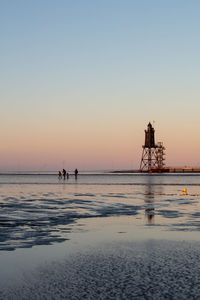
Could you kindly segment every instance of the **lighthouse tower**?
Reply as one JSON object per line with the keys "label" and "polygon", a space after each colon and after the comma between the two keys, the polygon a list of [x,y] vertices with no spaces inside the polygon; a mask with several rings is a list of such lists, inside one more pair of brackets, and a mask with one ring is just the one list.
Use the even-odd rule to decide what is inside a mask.
{"label": "lighthouse tower", "polygon": [[150,172],[155,171],[162,172],[162,171],[164,167],[164,160],[165,151],[164,153],[165,148],[164,148],[162,143],[160,142],[157,144],[155,144],[155,131],[151,123],[149,122],[147,126],[147,130],[145,130],[145,142],[143,146],[142,145],[143,150],[142,155],[140,166],[140,171],[143,172]]}

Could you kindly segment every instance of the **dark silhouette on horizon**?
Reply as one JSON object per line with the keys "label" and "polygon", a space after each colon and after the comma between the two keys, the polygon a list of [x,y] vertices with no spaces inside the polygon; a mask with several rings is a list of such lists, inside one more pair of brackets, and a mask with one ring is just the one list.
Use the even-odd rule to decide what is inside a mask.
{"label": "dark silhouette on horizon", "polygon": [[67,170],[63,169],[63,175],[64,181],[66,176],[66,171]]}
{"label": "dark silhouette on horizon", "polygon": [[74,172],[75,176],[75,179],[77,179],[78,173],[78,169],[76,168]]}

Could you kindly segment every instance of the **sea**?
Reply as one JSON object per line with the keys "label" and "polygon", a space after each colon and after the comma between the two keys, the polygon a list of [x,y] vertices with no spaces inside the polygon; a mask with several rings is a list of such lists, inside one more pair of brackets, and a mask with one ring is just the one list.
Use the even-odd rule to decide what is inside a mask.
{"label": "sea", "polygon": [[[105,290],[105,281],[99,288],[98,295],[93,293],[99,281],[91,286],[91,281],[94,264],[90,266],[93,258],[98,266],[99,261],[97,257],[101,252],[101,260],[104,261],[109,257],[109,262],[120,253],[122,262],[124,257],[129,261],[142,253],[147,242],[152,254],[152,242],[157,257],[163,257],[161,249],[170,249],[171,255],[178,250],[187,249],[182,255],[188,258],[191,254],[191,246],[195,251],[194,256],[200,257],[198,244],[200,227],[200,174],[192,173],[151,174],[133,173],[82,172],[76,177],[71,173],[68,179],[59,178],[56,172],[41,173],[37,172],[0,173],[0,299],[52,299],[76,299],[132,299],[133,292],[126,290],[129,282],[123,279],[124,285],[119,290],[119,283],[113,289],[112,294],[109,290]],[[151,293],[146,297],[145,287],[139,285],[134,299],[160,299],[160,294]],[[84,269],[86,265],[90,267],[85,274],[86,282],[76,278]],[[57,267],[59,266],[57,274],[49,282],[49,274],[54,274]],[[191,289],[184,292],[188,300],[192,294]],[[61,269],[65,264],[60,262],[68,261],[65,270]],[[51,292],[52,281],[57,285]],[[58,285],[67,281],[72,285]],[[79,282],[79,287],[73,287],[74,282]],[[40,273],[40,283],[43,282],[42,287],[37,282]],[[181,291],[173,293],[182,297]],[[106,280],[112,280],[111,273]],[[61,279],[57,280],[61,274],[65,274]],[[173,296],[167,289],[171,300]],[[109,268],[102,276],[110,272]],[[74,281],[72,274],[76,270]],[[110,249],[109,256],[105,249]],[[80,272],[80,265],[85,263]],[[119,264],[120,272],[124,269]],[[200,292],[195,291],[195,295],[200,295]],[[130,253],[130,249],[134,249],[134,253]],[[83,291],[80,295],[81,283]],[[102,270],[102,265],[96,269]],[[123,249],[116,253],[116,249]]]}

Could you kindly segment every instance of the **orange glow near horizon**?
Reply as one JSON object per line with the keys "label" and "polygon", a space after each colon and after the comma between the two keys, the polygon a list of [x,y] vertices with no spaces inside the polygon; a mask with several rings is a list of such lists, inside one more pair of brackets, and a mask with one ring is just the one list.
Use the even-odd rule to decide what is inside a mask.
{"label": "orange glow near horizon", "polygon": [[[1,148],[0,166],[1,170],[56,170],[65,167],[72,170],[76,167],[83,170],[124,169],[139,169],[142,152],[142,146],[144,143],[144,127],[133,131],[129,126],[128,131],[125,127],[121,126],[116,129],[114,126],[106,127],[92,127],[86,126],[82,128],[77,126],[64,128],[60,127],[47,129],[43,128],[22,129],[13,130],[2,138],[3,142]],[[165,129],[162,140],[161,129],[157,135],[158,130],[155,126],[155,134],[156,142],[163,141],[166,151],[166,166],[200,166],[200,161],[198,161],[198,157],[200,146],[191,147],[194,137],[189,135],[186,141],[184,135],[177,137],[171,134],[167,139],[164,134],[169,134]]]}

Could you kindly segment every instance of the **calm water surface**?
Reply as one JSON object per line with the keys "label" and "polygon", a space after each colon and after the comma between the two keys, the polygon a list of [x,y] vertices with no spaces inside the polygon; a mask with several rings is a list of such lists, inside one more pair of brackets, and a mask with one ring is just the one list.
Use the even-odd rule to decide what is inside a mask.
{"label": "calm water surface", "polygon": [[[153,174],[99,174],[79,174],[77,181],[72,174],[68,180],[58,179],[57,175],[53,174],[42,175],[32,174],[24,175],[14,174],[0,175],[0,250],[11,251],[20,248],[28,248],[38,245],[46,245],[59,243],[69,239],[71,231],[76,231],[76,227],[82,220],[91,225],[97,219],[99,223],[106,218],[107,222],[115,218],[131,217],[131,224],[139,228],[148,228],[153,231],[156,227],[164,231],[189,232],[198,232],[200,229],[200,176],[196,174],[163,174],[159,175]],[[182,193],[184,188],[187,188],[187,194]]]}

